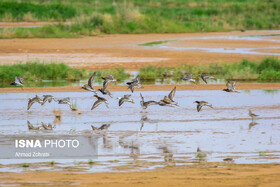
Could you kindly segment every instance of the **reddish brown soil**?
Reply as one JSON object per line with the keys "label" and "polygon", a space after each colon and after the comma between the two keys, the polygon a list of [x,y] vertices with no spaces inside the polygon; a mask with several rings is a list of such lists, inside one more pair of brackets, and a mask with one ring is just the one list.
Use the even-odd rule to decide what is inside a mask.
{"label": "reddish brown soil", "polygon": [[[141,46],[137,44],[153,41],[162,40],[170,40],[178,38],[187,37],[209,36],[246,35],[275,34],[275,32],[267,31],[248,31],[246,32],[208,33],[193,33],[171,34],[137,34],[109,35],[90,37],[71,39],[5,39],[0,41],[0,64],[10,63],[22,61],[30,56],[35,56],[44,54],[57,55],[57,58],[52,56],[52,60],[58,60],[64,62],[76,67],[91,69],[106,69],[120,67],[124,67],[128,70],[137,70],[142,67],[147,65],[164,66],[178,66],[183,63],[196,65],[201,64],[205,64],[225,62],[230,63],[239,61],[245,59],[260,61],[265,57],[262,55],[233,54],[205,53],[198,51],[174,51],[158,49],[153,49]],[[193,45],[203,47],[204,45],[210,47],[216,43],[220,46],[224,46],[228,48],[239,46],[244,44],[244,42],[237,43],[233,40],[224,40],[219,39],[215,40],[194,40],[190,41],[190,45]],[[251,42],[249,46],[251,47],[274,46],[273,42],[260,41],[256,42]],[[87,56],[84,57],[83,54],[91,54],[94,56],[89,60]],[[78,55],[78,61],[77,56],[66,58],[67,54],[72,55]]]}
{"label": "reddish brown soil", "polygon": [[18,173],[2,173],[0,176],[1,181],[0,184],[12,185],[41,186],[47,185],[60,186],[68,186],[72,185],[87,186],[157,186],[155,187],[164,186],[270,186],[280,186],[280,164],[227,164],[221,168],[214,164],[208,165],[183,166],[172,166],[144,172],[106,173],[76,173],[64,171],[62,172],[42,171]]}

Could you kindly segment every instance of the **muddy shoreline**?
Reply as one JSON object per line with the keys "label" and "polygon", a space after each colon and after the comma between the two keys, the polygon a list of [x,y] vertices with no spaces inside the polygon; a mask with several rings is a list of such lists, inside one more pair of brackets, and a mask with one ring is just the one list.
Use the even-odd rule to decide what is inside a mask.
{"label": "muddy shoreline", "polygon": [[[244,59],[255,61],[260,61],[268,55],[254,54],[220,53],[210,53],[199,50],[189,50],[185,51],[175,50],[161,49],[139,45],[147,42],[191,38],[186,44],[188,46],[202,47],[206,46],[215,48],[216,43],[220,44],[219,47],[226,50],[231,50],[249,41],[238,40],[238,46],[235,40],[224,39],[218,37],[228,37],[271,35],[279,33],[280,31],[253,31],[237,32],[196,33],[162,34],[123,34],[107,35],[79,38],[67,38],[25,39],[2,39],[0,43],[0,64],[26,63],[26,61],[39,60],[45,62],[63,62],[73,67],[84,68],[91,70],[100,70],[123,67],[127,70],[137,70],[148,65],[159,66],[179,66],[183,63],[189,65],[205,65],[215,63],[230,63],[239,62]],[[279,46],[278,42],[266,41],[250,41],[250,48],[261,48],[264,46],[272,47]],[[198,37],[214,37],[214,39],[204,40],[194,39]],[[278,37],[273,37],[278,41]],[[279,50],[277,49],[268,49],[271,50]]]}
{"label": "muddy shoreline", "polygon": [[[0,88],[0,93],[20,93],[41,92],[87,92],[79,86],[66,86],[64,87],[34,87],[18,88],[20,87],[12,88]],[[236,86],[237,91],[238,90],[263,89],[272,90],[280,89],[280,83],[241,83]],[[208,84],[192,85],[188,84],[186,85],[176,85],[178,91],[179,90],[221,90],[226,88],[225,84]],[[139,91],[154,91],[159,90],[166,91],[171,90],[173,89],[175,85],[144,85],[144,88],[140,89],[137,88],[134,90]],[[110,91],[128,91],[129,93],[128,87],[125,85],[111,85],[110,87]],[[102,87],[100,86],[95,86],[96,90]]]}
{"label": "muddy shoreline", "polygon": [[116,172],[96,173],[85,173],[66,171],[61,172],[53,171],[48,171],[32,172],[32,171],[21,173],[8,173],[10,172],[1,173],[1,180],[0,185],[4,184],[7,185],[28,185],[32,186],[55,185],[59,185],[63,186],[68,185],[91,186],[93,185],[102,186],[122,186],[124,185],[139,186],[217,186],[221,185],[226,186],[279,186],[280,182],[280,164],[232,164],[222,163],[222,166],[218,163],[203,163],[192,166],[168,166],[150,171],[140,172],[122,172],[114,173]]}

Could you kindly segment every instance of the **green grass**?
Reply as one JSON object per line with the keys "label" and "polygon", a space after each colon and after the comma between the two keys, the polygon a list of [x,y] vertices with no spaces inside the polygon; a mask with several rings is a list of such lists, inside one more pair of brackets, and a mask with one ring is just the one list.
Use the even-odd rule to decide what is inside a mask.
{"label": "green grass", "polygon": [[56,32],[47,32],[40,34],[43,30],[37,29],[27,28],[19,30],[9,30],[4,33],[11,33],[4,35],[3,30],[0,34],[2,38],[9,37],[41,37],[66,37],[89,36],[104,33],[110,34],[115,33],[170,33],[193,32],[204,32],[261,29],[280,29],[280,5],[279,0],[230,0],[226,1],[218,0],[209,1],[195,0],[175,0],[171,1],[147,0],[128,0],[124,1],[106,0],[103,1],[97,0],[90,1],[84,0],[77,1],[73,0],[66,1],[56,0],[42,1],[44,0],[28,0],[27,3],[23,3],[19,0],[7,0],[4,2],[0,3],[0,20],[22,21],[26,20],[45,21],[69,21],[73,24],[62,24],[49,27]]}
{"label": "green grass", "polygon": [[1,65],[0,68],[0,82],[9,81],[13,80],[15,76],[17,76],[24,77],[26,81],[34,80],[38,81],[43,80],[79,80],[83,78],[86,78],[87,76],[86,70],[82,69],[82,70],[72,68],[65,64],[61,63],[42,63],[38,62],[34,61],[36,62],[28,62],[24,64],[5,65]]}
{"label": "green grass", "polygon": [[139,74],[142,80],[154,80],[160,78],[160,79],[168,77],[171,77],[175,79],[179,79],[184,73],[191,73],[195,75],[206,74],[210,74],[215,76],[218,78],[220,77],[224,79],[249,80],[267,80],[265,81],[274,80],[280,80],[280,60],[277,58],[270,58],[272,57],[263,59],[260,63],[246,60],[242,60],[241,62],[237,63],[230,64],[226,63],[220,64],[202,65],[196,66],[182,64],[180,67],[160,67],[148,66],[141,69]]}
{"label": "green grass", "polygon": [[[43,80],[59,80],[76,81],[88,79],[92,73],[83,69],[79,69],[73,68],[63,63],[44,63],[37,61],[29,62],[24,64],[4,65],[0,65],[0,83],[9,83],[13,81],[15,76],[24,77],[24,81],[28,81],[35,82]],[[111,74],[113,74],[116,79],[121,82],[130,77],[130,74],[126,73],[124,68],[115,68],[117,69],[112,69],[101,71],[96,71],[96,81],[102,82],[101,76],[105,76]]]}
{"label": "green grass", "polygon": [[95,162],[91,159],[89,159],[88,163],[89,165],[93,165]]}
{"label": "green grass", "polygon": [[76,16],[76,10],[73,6],[60,4],[40,4],[20,2],[0,2],[0,19],[6,21],[38,21],[36,20],[45,21],[64,21],[67,19],[72,18]]}
{"label": "green grass", "polygon": [[102,81],[103,83],[103,79],[101,79],[102,76],[106,76],[111,74],[115,76],[113,77],[116,78],[118,82],[118,83],[122,83],[131,76],[129,73],[125,72],[125,68],[114,68],[116,69],[112,69],[100,71],[96,71],[97,82],[98,81]]}
{"label": "green grass", "polygon": [[28,163],[24,163],[23,162],[22,167],[30,167],[30,164]]}
{"label": "green grass", "polygon": [[196,158],[197,158],[201,160],[205,159],[205,158],[207,155],[203,153],[198,153],[196,154]]}
{"label": "green grass", "polygon": [[165,40],[163,41],[159,41],[149,42],[141,44],[138,45],[140,46],[151,46],[163,44],[168,43],[176,40]]}

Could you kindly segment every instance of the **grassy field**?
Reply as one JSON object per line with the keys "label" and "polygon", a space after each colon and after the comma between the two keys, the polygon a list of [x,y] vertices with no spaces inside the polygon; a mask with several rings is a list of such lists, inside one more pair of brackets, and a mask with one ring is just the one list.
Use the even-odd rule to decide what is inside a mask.
{"label": "grassy field", "polygon": [[[26,81],[31,81],[52,80],[60,80],[75,81],[88,79],[91,76],[92,72],[87,71],[84,69],[77,69],[70,67],[66,64],[62,63],[41,63],[37,61],[33,62],[28,62],[24,64],[4,65],[0,65],[0,83],[9,83],[14,81],[14,76],[24,77]],[[102,82],[101,76],[105,76],[111,74],[113,74],[118,81],[122,81],[126,79],[131,75],[125,72],[124,68],[118,68],[114,69],[102,71],[97,71],[96,81]]]}
{"label": "grassy field", "polygon": [[276,58],[265,58],[259,63],[246,60],[239,62],[231,64],[223,63],[225,64],[216,64],[195,66],[182,64],[180,67],[158,67],[148,66],[140,69],[140,75],[141,79],[146,80],[154,80],[160,78],[172,77],[174,79],[178,79],[185,73],[191,73],[196,76],[202,74],[210,74],[218,77],[223,79],[246,80],[263,80],[267,81],[274,80],[280,80],[280,60]]}
{"label": "grassy field", "polygon": [[[47,26],[40,28],[30,28],[20,29],[16,28],[0,29],[0,34],[1,38],[25,37],[75,37],[93,35],[104,33],[167,33],[192,32],[226,31],[235,30],[266,29],[280,29],[280,0],[241,0],[227,1],[215,0],[211,1],[193,0],[175,0],[171,1],[153,0],[125,0],[121,1],[109,0],[100,1],[100,0],[89,1],[85,0],[76,1],[72,0],[67,1],[57,0],[42,1],[30,0],[20,3],[22,1],[9,0],[0,3],[0,20],[5,21],[60,21],[60,25],[51,26]],[[65,21],[71,22],[71,24],[64,24]]]}
{"label": "grassy field", "polygon": [[76,16],[76,9],[73,7],[60,4],[40,4],[28,3],[22,2],[24,3],[8,2],[0,2],[0,19],[3,21],[39,21],[37,20],[44,21],[64,21],[67,19],[72,18]]}

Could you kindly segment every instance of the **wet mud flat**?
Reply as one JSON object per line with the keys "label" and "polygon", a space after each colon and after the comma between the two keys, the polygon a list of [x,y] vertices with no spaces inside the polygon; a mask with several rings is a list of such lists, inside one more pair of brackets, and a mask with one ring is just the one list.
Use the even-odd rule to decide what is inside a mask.
{"label": "wet mud flat", "polygon": [[[183,63],[189,65],[201,65],[215,63],[231,63],[240,61],[244,59],[255,61],[259,61],[268,56],[279,56],[279,30],[264,31],[228,32],[198,33],[164,34],[124,34],[108,35],[70,39],[9,39],[1,40],[0,45],[0,64],[5,64],[22,63],[39,59],[43,62],[63,62],[73,67],[84,68],[94,70],[100,70],[123,67],[127,70],[137,70],[148,65],[159,66],[179,66]],[[159,43],[158,45],[146,45],[144,44]]]}
{"label": "wet mud flat", "polygon": [[[15,172],[43,170],[61,171],[100,172],[138,171],[168,166],[185,166],[201,163],[232,163],[243,164],[280,163],[280,140],[279,136],[280,128],[280,118],[279,114],[280,108],[280,90],[242,90],[238,93],[228,93],[217,90],[198,90],[191,91],[185,90],[176,92],[175,101],[179,103],[179,107],[171,107],[151,106],[145,110],[141,109],[139,90],[132,94],[135,104],[125,102],[120,108],[116,98],[128,93],[119,91],[113,92],[113,98],[106,98],[109,102],[109,109],[102,105],[91,111],[91,107],[95,100],[92,93],[86,92],[72,92],[38,93],[38,95],[51,94],[57,98],[70,97],[72,103],[76,104],[78,111],[71,111],[68,105],[59,105],[55,102],[47,103],[43,106],[36,103],[26,112],[28,97],[34,97],[36,93],[0,93],[1,102],[0,111],[0,138],[3,144],[3,137],[9,135],[62,135],[69,134],[73,135],[92,134],[95,138],[97,149],[97,156],[90,159],[1,159],[0,172],[8,171]],[[151,100],[160,101],[170,91],[141,91],[146,101]],[[28,130],[27,121],[36,126],[41,126],[41,122],[55,125],[55,129],[48,131],[41,130],[35,131]],[[196,112],[195,100],[205,100],[213,105],[213,109],[205,107],[200,112]],[[103,124],[111,124],[106,131],[92,131],[91,126],[99,127]],[[248,113],[248,109],[259,115],[253,122]],[[61,111],[61,120],[56,120],[53,110]],[[23,163],[28,163],[28,167],[23,167]],[[202,152],[197,152],[198,147]]]}

